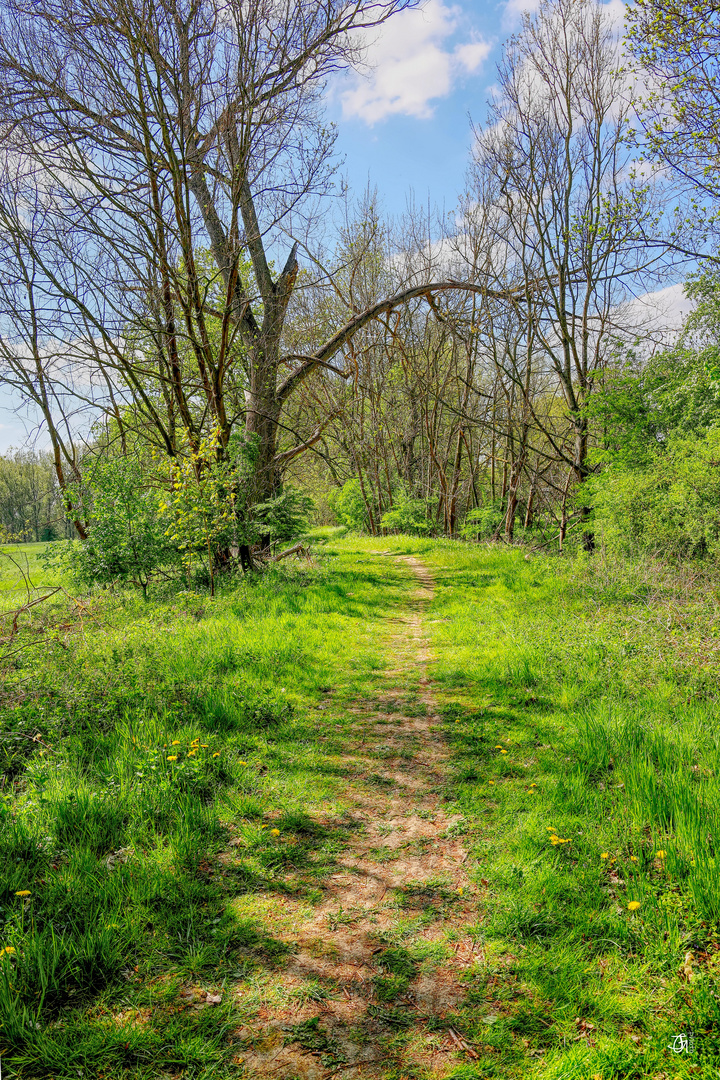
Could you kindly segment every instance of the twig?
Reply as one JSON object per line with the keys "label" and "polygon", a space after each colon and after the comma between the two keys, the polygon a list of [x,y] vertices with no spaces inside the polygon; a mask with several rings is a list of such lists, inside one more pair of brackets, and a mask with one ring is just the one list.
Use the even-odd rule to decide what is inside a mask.
{"label": "twig", "polygon": [[465,1039],[457,1034],[452,1027],[448,1027],[448,1031],[453,1040],[459,1048],[473,1059],[478,1060],[479,1056],[475,1050],[465,1041]]}
{"label": "twig", "polygon": [[14,737],[23,737],[35,743],[41,744],[54,753],[54,748],[37,735],[33,737],[22,732],[12,732],[0,737],[6,739]]}

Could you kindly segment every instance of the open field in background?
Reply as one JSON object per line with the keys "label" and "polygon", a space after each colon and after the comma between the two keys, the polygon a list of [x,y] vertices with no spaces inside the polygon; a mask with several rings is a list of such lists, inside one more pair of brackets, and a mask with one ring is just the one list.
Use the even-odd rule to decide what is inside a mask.
{"label": "open field in background", "polygon": [[[720,736],[717,720],[720,632],[720,591],[708,577],[658,568],[523,555],[522,551],[398,537],[370,540],[324,531],[314,537],[315,558],[242,582],[213,601],[198,593],[91,595],[78,610],[62,593],[30,617],[47,638],[17,653],[0,689],[0,890],[0,1002],[3,1075],[23,1078],[233,1077],[270,1036],[303,1049],[307,1077],[533,1077],[539,1080],[718,1077],[720,1057],[720,898],[715,845],[720,842]],[[389,677],[397,682],[396,712],[410,721],[425,709],[410,659],[397,670],[395,623],[410,608],[415,582],[402,554],[419,558],[435,579],[434,597],[422,611],[423,631],[432,643],[428,674],[450,760],[437,795],[467,853],[468,888],[459,899],[438,879],[424,902],[453,932],[427,949],[427,922],[397,889],[382,899],[393,922],[393,939],[379,937],[373,1000],[383,1015],[382,1061],[353,1071],[329,1035],[326,1018],[343,989],[315,980],[287,982],[294,951],[280,908],[322,909],[343,854],[356,840],[357,823],[347,808],[350,783],[383,793],[381,760],[373,776],[353,772],[346,753],[358,725],[358,706],[382,712]],[[443,1014],[424,1015],[411,990],[465,940],[472,944],[461,974],[462,996]],[[3,567],[1,609],[21,595]],[[352,933],[353,916],[340,909],[327,931]],[[693,1031],[694,1052],[673,1053],[673,1038]],[[34,568],[36,584],[57,582]],[[379,847],[378,866],[395,856]]]}

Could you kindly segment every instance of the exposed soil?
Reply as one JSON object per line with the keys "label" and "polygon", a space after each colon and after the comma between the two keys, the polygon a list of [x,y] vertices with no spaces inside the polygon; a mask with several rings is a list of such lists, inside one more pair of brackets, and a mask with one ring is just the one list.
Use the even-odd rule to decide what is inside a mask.
{"label": "exposed soil", "polygon": [[[464,870],[467,854],[460,836],[459,819],[444,812],[441,799],[448,758],[426,669],[430,653],[422,625],[423,613],[433,594],[433,578],[420,561],[403,557],[418,579],[407,608],[389,621],[396,662],[377,701],[355,705],[357,742],[342,755],[349,773],[345,798],[350,839],[338,857],[336,871],[326,883],[322,901],[314,905],[276,895],[267,899],[278,938],[292,945],[292,956],[275,972],[275,981],[297,998],[293,1008],[261,1009],[258,1017],[237,1033],[243,1047],[235,1059],[248,1077],[317,1078],[443,1077],[475,1053],[452,1027],[451,1011],[464,997],[462,973],[479,959],[470,931],[478,922],[473,888]],[[303,987],[314,986],[317,1000],[303,1000]],[[407,679],[417,686],[419,676],[420,693],[408,694]]]}

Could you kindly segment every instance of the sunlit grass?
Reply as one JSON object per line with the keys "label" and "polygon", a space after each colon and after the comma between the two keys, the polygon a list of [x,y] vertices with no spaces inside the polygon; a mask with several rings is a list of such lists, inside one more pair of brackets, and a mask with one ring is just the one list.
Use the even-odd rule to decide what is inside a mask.
{"label": "sunlit grass", "polygon": [[[0,884],[3,921],[0,961],[1,1046],[3,1065],[22,1077],[96,1075],[102,1069],[125,1075],[156,1077],[160,1069],[191,1069],[196,1076],[216,1077],[231,1064],[232,1041],[228,1036],[238,988],[247,1008],[253,997],[241,987],[283,961],[289,946],[277,938],[273,917],[237,916],[232,901],[241,895],[280,895],[289,888],[312,901],[345,841],[342,829],[315,830],[308,812],[341,813],[344,766],[333,758],[333,745],[346,722],[342,702],[371,692],[384,657],[379,624],[401,576],[382,574],[353,555],[312,567],[282,567],[262,579],[241,582],[212,601],[202,594],[172,591],[148,604],[132,593],[99,594],[89,602],[91,615],[68,641],[52,635],[19,655],[6,676],[0,749],[5,775],[0,826]],[[179,990],[188,985],[221,996],[222,1002],[203,1011],[186,1008]],[[242,858],[225,869],[217,856],[229,847]],[[293,863],[292,884],[287,883],[288,858]]]}
{"label": "sunlit grass", "polygon": [[[529,1065],[513,1066],[521,1039],[536,1053],[531,1074],[543,1077],[645,1077],[689,1066],[708,1078],[716,1073],[720,975],[717,929],[720,905],[714,838],[720,835],[720,741],[716,724],[719,663],[706,653],[705,636],[716,615],[712,589],[679,599],[675,583],[659,569],[655,581],[645,568],[616,566],[612,575],[581,559],[574,565],[540,557],[525,559],[521,551],[484,550],[443,544],[421,556],[435,572],[438,587],[427,624],[437,650],[434,672],[457,762],[452,797],[467,819],[487,916],[478,934],[500,957],[513,957],[489,990],[487,967],[469,979],[471,1003],[462,1020],[473,1038],[493,1045],[480,1075],[527,1075]],[[668,1049],[676,1033],[695,1031],[695,1055],[678,1058]],[[489,1040],[480,1014],[494,1001],[498,1017]],[[673,623],[683,626],[683,652],[674,649]]]}
{"label": "sunlit grass", "polygon": [[[465,931],[475,946],[463,980],[468,1000],[441,1021],[465,1038],[480,1057],[448,1065],[447,1076],[580,1080],[687,1075],[716,1077],[720,896],[714,844],[720,835],[720,737],[716,723],[718,668],[712,646],[717,604],[709,582],[691,592],[657,570],[524,556],[518,551],[407,538],[360,539],[325,530],[314,540],[318,558],[235,584],[212,600],[200,592],[159,590],[148,604],[131,592],[90,596],[80,629],[49,635],[19,656],[6,673],[0,715],[0,905],[0,1049],[4,1071],[21,1078],[130,1077],[237,1075],[234,1032],[260,1010],[323,1000],[333,990],[315,979],[289,992],[280,981],[298,911],[311,914],[356,822],[347,816],[345,747],[357,721],[347,706],[373,700],[382,711],[381,672],[395,666],[387,623],[406,605],[413,576],[392,554],[415,554],[434,572],[437,593],[424,619],[435,652],[431,668],[444,734],[455,754],[444,797],[453,832],[470,851],[473,914]],[[395,998],[435,966],[454,941],[424,941],[427,919],[409,882],[391,895],[395,924],[379,942],[376,1001],[390,1015]],[[438,880],[431,897],[440,910],[457,911],[458,894]],[[402,677],[406,715],[420,715],[417,678]],[[693,1057],[667,1049],[676,1033],[693,1030],[697,1045]],[[339,928],[351,933],[354,912],[335,915]],[[292,918],[281,907],[288,895],[299,905]]]}

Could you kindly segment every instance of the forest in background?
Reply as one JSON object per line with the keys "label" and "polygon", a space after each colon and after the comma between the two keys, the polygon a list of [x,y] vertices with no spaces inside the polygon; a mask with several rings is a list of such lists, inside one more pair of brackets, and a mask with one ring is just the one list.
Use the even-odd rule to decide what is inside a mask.
{"label": "forest in background", "polygon": [[[223,20],[214,5],[120,6],[112,23],[77,1],[57,23],[52,5],[29,13],[13,0],[3,5],[4,142],[0,210],[0,380],[39,417],[47,452],[17,451],[0,461],[0,527],[7,542],[75,537],[63,556],[87,581],[132,580],[146,588],[152,576],[194,572],[214,583],[216,573],[250,568],[275,544],[295,538],[308,524],[338,523],[376,535],[394,532],[531,543],[536,547],[596,546],[673,558],[714,556],[720,539],[717,467],[720,286],[716,255],[716,12],[709,6],[643,0],[630,8],[624,34],[594,0],[545,0],[506,44],[486,121],[476,127],[463,193],[452,219],[409,211],[401,222],[384,219],[381,192],[333,200],[333,133],[325,125],[322,94],[331,72],[363,60],[357,35],[411,5],[405,0],[380,3],[229,5]],[[684,275],[695,310],[672,341],[637,297]]]}

